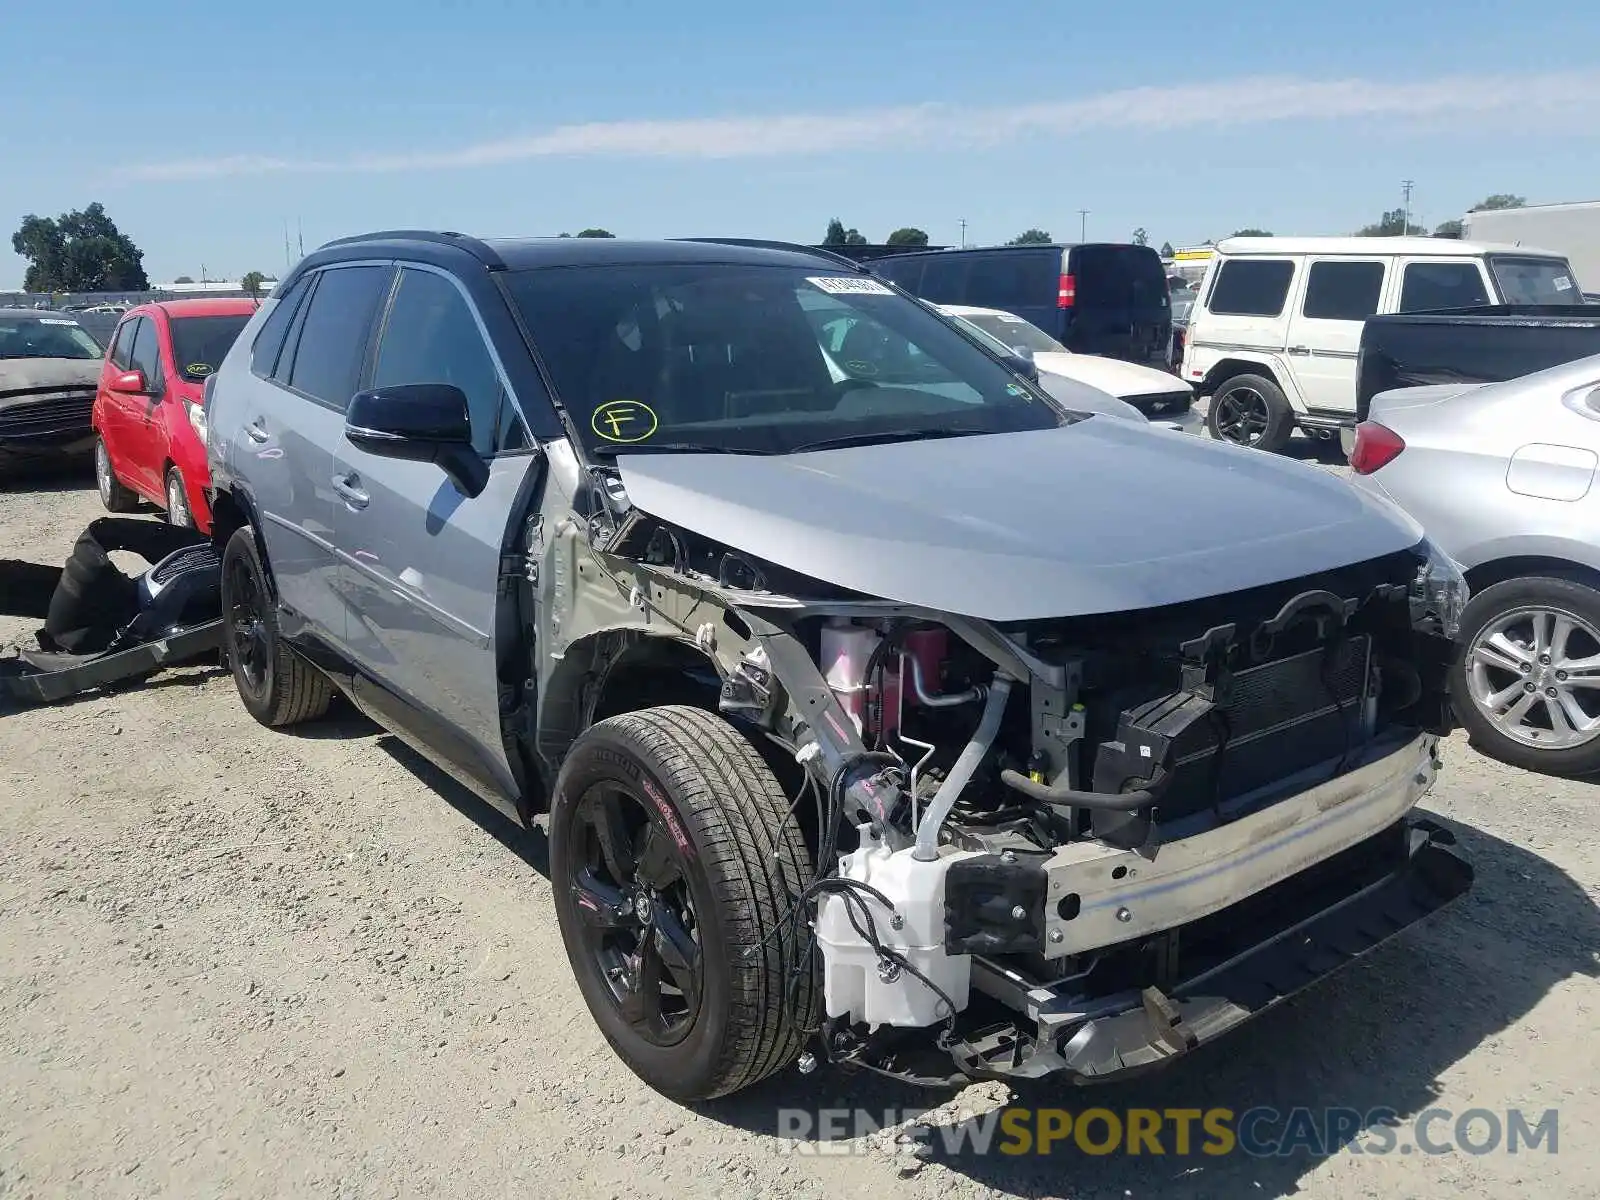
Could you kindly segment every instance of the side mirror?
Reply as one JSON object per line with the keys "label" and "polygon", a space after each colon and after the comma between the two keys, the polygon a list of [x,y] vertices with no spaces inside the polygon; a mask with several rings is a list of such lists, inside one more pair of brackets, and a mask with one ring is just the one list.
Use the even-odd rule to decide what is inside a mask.
{"label": "side mirror", "polygon": [[358,392],[348,405],[344,433],[348,442],[373,456],[436,464],[469,497],[480,495],[488,483],[488,467],[473,448],[468,400],[459,387],[443,384],[409,384]]}
{"label": "side mirror", "polygon": [[110,391],[121,394],[136,395],[142,395],[147,394],[147,387],[145,378],[142,371],[136,369],[124,371],[114,376],[107,385]]}
{"label": "side mirror", "polygon": [[1033,359],[1033,353],[1030,348],[1022,345],[1012,346],[1012,350],[1015,355],[1031,362]]}

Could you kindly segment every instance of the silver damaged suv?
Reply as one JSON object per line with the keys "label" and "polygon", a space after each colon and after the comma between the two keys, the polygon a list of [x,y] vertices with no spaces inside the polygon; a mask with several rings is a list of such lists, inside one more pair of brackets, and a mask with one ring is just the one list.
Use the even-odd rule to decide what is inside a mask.
{"label": "silver damaged suv", "polygon": [[[685,1102],[731,1093],[793,1064],[871,1070],[934,1085],[1048,1074],[1100,1080],[1186,1054],[1460,896],[1472,882],[1447,833],[1411,812],[1436,775],[1438,739],[1452,727],[1444,678],[1466,585],[1409,519],[1333,477],[1291,461],[1072,409],[929,308],[843,259],[801,248],[714,241],[512,240],[400,230],[322,246],[281,282],[208,384],[206,410],[230,665],[246,709],[268,727],[316,719],[338,692],[524,825],[546,817],[558,923],[585,1001],[611,1046],[648,1085]],[[1249,520],[1197,521],[1197,504]]]}

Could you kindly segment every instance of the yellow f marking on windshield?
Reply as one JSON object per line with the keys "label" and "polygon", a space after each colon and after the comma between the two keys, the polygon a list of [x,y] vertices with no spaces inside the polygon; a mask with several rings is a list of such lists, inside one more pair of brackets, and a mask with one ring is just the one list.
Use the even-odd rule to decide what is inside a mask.
{"label": "yellow f marking on windshield", "polygon": [[598,436],[607,441],[626,443],[640,442],[652,436],[658,428],[658,419],[650,407],[640,402],[618,400],[604,403],[595,409],[591,421],[591,427]]}

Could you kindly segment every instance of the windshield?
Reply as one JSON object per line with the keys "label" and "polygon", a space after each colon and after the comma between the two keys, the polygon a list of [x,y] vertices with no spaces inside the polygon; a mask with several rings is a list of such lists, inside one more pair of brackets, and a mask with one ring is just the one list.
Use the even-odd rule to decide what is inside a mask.
{"label": "windshield", "polygon": [[75,321],[62,317],[0,316],[0,359],[42,358],[82,360],[100,359],[103,353],[99,344]]}
{"label": "windshield", "polygon": [[1525,305],[1580,305],[1586,302],[1566,260],[1554,258],[1490,256],[1489,264],[1505,303]]}
{"label": "windshield", "polygon": [[1034,353],[1065,353],[1066,348],[1032,324],[1015,316],[997,314],[967,313],[962,315],[965,320],[983,330],[1012,350],[1022,348]]}
{"label": "windshield", "polygon": [[611,453],[693,449],[786,454],[827,441],[1009,432],[1065,425],[1076,420],[936,315],[878,281],[821,266],[807,269],[723,264],[665,264],[543,269],[506,276],[507,291],[526,321],[563,403],[590,452]]}
{"label": "windshield", "polygon": [[201,381],[217,369],[239,334],[250,319],[250,314],[180,317],[170,320],[175,365],[185,378],[192,381]]}

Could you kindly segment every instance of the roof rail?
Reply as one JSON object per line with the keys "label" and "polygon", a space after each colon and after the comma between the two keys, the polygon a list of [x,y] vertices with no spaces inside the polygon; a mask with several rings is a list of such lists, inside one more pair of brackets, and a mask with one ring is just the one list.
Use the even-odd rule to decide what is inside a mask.
{"label": "roof rail", "polygon": [[506,265],[502,258],[484,242],[471,236],[451,231],[413,230],[386,230],[339,238],[325,243],[318,249],[374,241],[417,241],[454,246],[468,252],[491,270],[505,270]]}
{"label": "roof rail", "polygon": [[823,258],[860,273],[868,273],[864,264],[822,248],[778,240],[735,238],[714,238],[698,237],[671,239],[678,241],[780,250],[805,254],[815,257]]}

